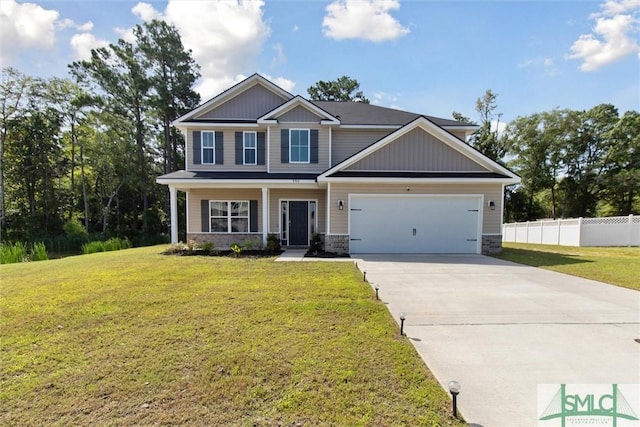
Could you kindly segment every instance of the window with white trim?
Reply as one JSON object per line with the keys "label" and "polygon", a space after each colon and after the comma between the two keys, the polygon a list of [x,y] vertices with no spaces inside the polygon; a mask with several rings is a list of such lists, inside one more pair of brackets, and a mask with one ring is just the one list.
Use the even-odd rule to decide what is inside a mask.
{"label": "window with white trim", "polygon": [[202,164],[215,164],[215,132],[211,131],[202,131],[201,136],[201,144],[202,154],[201,158],[202,160]]}
{"label": "window with white trim", "polygon": [[310,131],[307,129],[290,129],[290,148],[289,158],[290,163],[309,163],[310,159]]}
{"label": "window with white trim", "polygon": [[210,214],[211,232],[226,233],[244,233],[249,232],[249,201],[210,201]]}
{"label": "window with white trim", "polygon": [[253,165],[257,164],[257,132],[244,132],[243,138],[244,142],[243,149],[243,161],[245,165]]}

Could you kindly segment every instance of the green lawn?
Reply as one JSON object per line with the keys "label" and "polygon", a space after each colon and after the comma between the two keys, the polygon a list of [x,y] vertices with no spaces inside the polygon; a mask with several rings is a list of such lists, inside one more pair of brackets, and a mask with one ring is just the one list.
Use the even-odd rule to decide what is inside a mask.
{"label": "green lawn", "polygon": [[240,425],[244,426],[391,425],[459,426],[464,424],[450,418],[450,399],[424,365],[407,338],[399,338],[397,325],[352,263],[274,263],[272,259],[245,259],[167,256],[159,254],[164,248],[158,246],[31,263],[0,266],[0,424],[9,426],[70,425]]}
{"label": "green lawn", "polygon": [[640,290],[640,247],[568,247],[564,246],[504,243],[502,253],[495,256],[498,258],[582,277],[633,289]]}

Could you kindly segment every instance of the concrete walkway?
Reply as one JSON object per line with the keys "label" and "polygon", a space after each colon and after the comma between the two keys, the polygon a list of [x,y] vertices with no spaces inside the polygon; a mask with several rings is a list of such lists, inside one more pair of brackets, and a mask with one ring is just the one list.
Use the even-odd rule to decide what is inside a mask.
{"label": "concrete walkway", "polygon": [[633,340],[640,337],[640,292],[566,275],[477,255],[355,255],[360,269],[367,272],[368,282],[379,285],[380,295],[396,321],[401,311],[406,313],[405,332],[432,372],[445,389],[449,381],[455,379],[461,383],[462,390],[458,398],[459,410],[469,425],[491,427],[536,427],[540,411],[537,400],[537,384],[640,384],[640,344]]}

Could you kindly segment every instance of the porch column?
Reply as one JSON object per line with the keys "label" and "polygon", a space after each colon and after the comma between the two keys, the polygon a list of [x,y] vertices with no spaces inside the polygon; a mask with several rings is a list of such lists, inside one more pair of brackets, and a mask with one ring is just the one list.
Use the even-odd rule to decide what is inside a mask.
{"label": "porch column", "polygon": [[268,214],[269,210],[268,191],[268,187],[262,187],[262,231],[263,243],[266,247],[267,242],[268,230]]}
{"label": "porch column", "polygon": [[171,243],[174,244],[178,243],[178,232],[177,199],[177,188],[169,186],[170,196],[170,216],[171,238]]}

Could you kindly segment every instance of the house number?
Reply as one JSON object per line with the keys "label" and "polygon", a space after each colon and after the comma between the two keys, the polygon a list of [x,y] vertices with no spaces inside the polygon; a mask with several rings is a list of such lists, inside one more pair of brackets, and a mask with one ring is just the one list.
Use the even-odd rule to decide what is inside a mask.
{"label": "house number", "polygon": [[292,182],[294,183],[298,183],[301,181],[298,179],[293,179]]}

